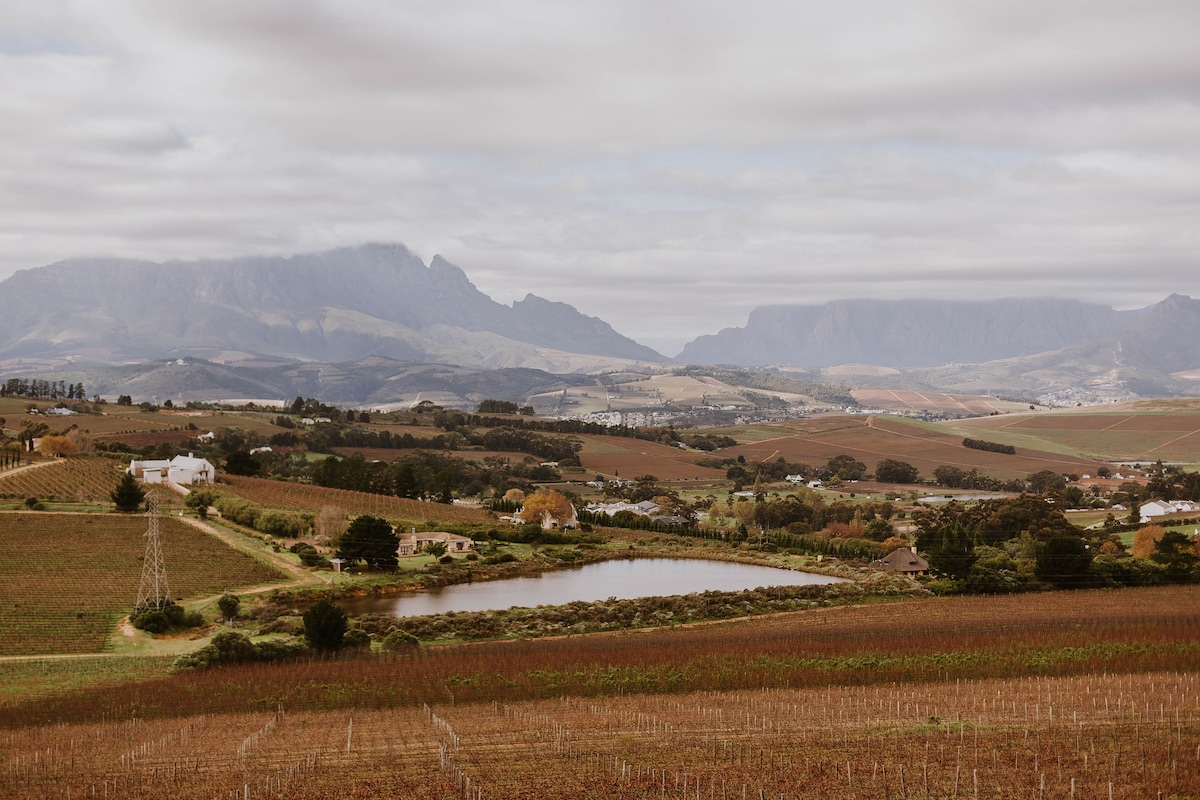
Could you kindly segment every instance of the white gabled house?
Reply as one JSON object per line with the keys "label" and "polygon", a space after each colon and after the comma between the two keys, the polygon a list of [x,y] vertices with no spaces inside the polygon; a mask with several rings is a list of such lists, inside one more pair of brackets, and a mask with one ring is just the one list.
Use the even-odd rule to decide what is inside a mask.
{"label": "white gabled house", "polygon": [[185,486],[215,482],[215,467],[204,458],[196,458],[190,452],[187,456],[177,456],[169,460],[132,460],[126,472],[132,475],[143,483],[161,483],[165,481]]}

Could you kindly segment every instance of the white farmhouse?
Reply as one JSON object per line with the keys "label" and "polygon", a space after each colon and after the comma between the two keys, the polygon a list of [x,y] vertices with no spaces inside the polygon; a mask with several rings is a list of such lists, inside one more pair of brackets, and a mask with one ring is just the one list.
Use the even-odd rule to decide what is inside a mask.
{"label": "white farmhouse", "polygon": [[215,479],[215,467],[204,458],[196,458],[190,452],[187,456],[177,456],[169,460],[133,460],[125,471],[144,483],[160,483],[167,481],[185,486],[197,484],[212,483]]}

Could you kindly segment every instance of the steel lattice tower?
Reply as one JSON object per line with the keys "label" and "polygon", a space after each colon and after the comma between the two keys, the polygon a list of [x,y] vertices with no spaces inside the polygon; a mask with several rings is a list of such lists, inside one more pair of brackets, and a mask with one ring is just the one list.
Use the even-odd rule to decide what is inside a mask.
{"label": "steel lattice tower", "polygon": [[147,510],[148,526],[145,536],[147,540],[137,601],[135,608],[141,610],[152,608],[162,609],[170,602],[170,596],[166,571],[160,546],[158,500],[153,491],[147,498]]}

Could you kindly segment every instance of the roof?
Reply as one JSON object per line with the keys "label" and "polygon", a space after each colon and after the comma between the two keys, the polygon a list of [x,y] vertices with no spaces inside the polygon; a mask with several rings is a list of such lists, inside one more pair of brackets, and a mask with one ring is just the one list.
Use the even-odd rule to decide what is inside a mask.
{"label": "roof", "polygon": [[871,566],[891,571],[906,573],[924,572],[929,570],[928,562],[908,548],[898,548],[884,558],[871,562]]}

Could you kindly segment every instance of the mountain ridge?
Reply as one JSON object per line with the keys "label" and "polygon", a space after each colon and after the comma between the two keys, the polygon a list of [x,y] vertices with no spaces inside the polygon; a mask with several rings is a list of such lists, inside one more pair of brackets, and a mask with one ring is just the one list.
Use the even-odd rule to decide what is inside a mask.
{"label": "mountain ridge", "polygon": [[701,363],[727,363],[742,366],[784,365],[813,368],[859,363],[898,368],[913,368],[953,362],[983,362],[1053,350],[1098,337],[1135,319],[1143,311],[1123,312],[1102,305],[1052,298],[1007,298],[995,300],[948,301],[940,300],[837,300],[818,305],[763,305],[753,309],[744,327],[724,329],[716,334],[700,337],[687,344],[676,360]]}
{"label": "mountain ridge", "polygon": [[[58,356],[81,353],[95,359],[161,358],[175,356],[210,358],[226,350],[300,361],[350,361],[373,355],[413,361],[444,361],[448,351],[462,353],[468,367],[541,366],[546,351],[590,357],[602,364],[619,361],[665,363],[666,357],[616,332],[608,323],[532,294],[510,307],[498,303],[474,287],[464,271],[437,255],[428,267],[403,245],[374,244],[292,256],[164,262],[111,259],[74,259],[16,273],[0,285],[0,358]],[[457,331],[452,349],[443,344],[447,332]]]}

